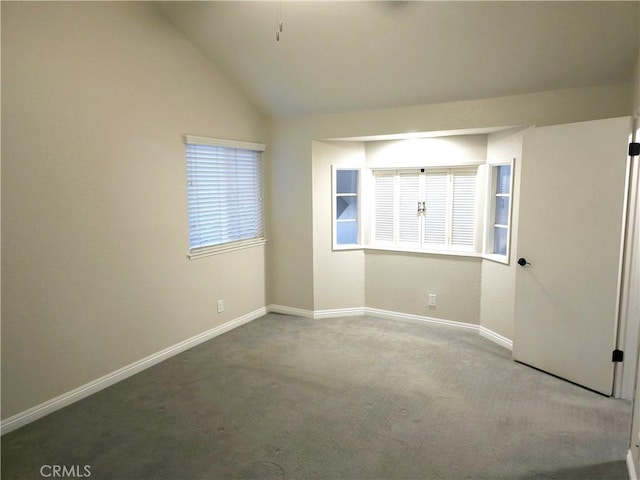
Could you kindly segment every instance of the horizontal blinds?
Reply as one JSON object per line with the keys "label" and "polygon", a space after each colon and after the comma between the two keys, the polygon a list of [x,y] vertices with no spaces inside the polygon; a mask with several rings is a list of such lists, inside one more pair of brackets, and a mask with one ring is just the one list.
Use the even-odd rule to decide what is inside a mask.
{"label": "horizontal blinds", "polygon": [[199,143],[194,144],[186,143],[188,188],[189,239],[191,249],[218,245],[263,237],[262,176],[260,151]]}

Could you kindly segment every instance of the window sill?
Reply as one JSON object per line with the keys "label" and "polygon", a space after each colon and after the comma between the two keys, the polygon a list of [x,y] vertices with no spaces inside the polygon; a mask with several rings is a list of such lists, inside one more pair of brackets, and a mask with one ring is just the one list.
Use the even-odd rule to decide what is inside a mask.
{"label": "window sill", "polygon": [[383,251],[403,253],[411,253],[431,255],[439,255],[450,256],[467,257],[482,258],[482,254],[476,252],[460,250],[445,250],[423,249],[415,249],[407,248],[391,247],[376,245],[347,245],[343,246],[333,246],[332,251],[336,252],[341,251],[346,251],[361,250],[365,252],[368,251]]}
{"label": "window sill", "polygon": [[455,256],[466,257],[481,257],[481,254],[472,251],[458,250],[445,250],[405,248],[397,247],[389,247],[373,245],[369,245],[363,248],[366,250],[383,251],[406,253],[413,253],[433,255]]}
{"label": "window sill", "polygon": [[445,250],[423,249],[418,249],[391,247],[368,245],[357,245],[353,245],[333,246],[332,251],[348,251],[361,250],[365,252],[369,250],[374,251],[383,251],[403,253],[408,253],[432,255],[453,256],[463,257],[480,258],[504,265],[510,265],[509,257],[505,255],[489,254],[483,254],[476,252],[460,250]]}
{"label": "window sill", "polygon": [[258,239],[253,239],[213,246],[203,247],[191,250],[187,257],[189,260],[194,260],[210,256],[259,246],[266,244],[267,240],[263,238]]}
{"label": "window sill", "polygon": [[346,245],[335,245],[332,247],[332,251],[347,251],[358,250],[362,250],[366,248],[361,245],[357,244],[350,244]]}
{"label": "window sill", "polygon": [[482,257],[487,260],[498,263],[506,265],[510,264],[508,256],[504,255],[492,254],[484,254]]}

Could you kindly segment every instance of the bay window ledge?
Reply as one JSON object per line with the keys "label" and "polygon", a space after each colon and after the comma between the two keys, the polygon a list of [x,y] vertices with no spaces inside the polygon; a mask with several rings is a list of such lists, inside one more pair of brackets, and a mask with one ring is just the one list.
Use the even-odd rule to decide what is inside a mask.
{"label": "bay window ledge", "polygon": [[462,257],[483,258],[482,254],[477,252],[461,250],[450,250],[428,249],[423,249],[393,246],[393,247],[388,246],[370,245],[354,245],[350,246],[342,246],[339,248],[333,248],[333,251],[358,250],[369,251],[381,251],[401,253],[423,254],[430,255],[455,256]]}

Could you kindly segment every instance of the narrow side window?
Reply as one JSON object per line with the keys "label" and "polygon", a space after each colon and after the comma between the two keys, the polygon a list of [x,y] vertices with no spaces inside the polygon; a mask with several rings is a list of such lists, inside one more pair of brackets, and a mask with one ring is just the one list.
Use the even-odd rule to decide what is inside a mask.
{"label": "narrow side window", "polygon": [[504,257],[499,260],[508,261],[510,242],[511,214],[512,202],[512,164],[506,164],[504,165],[495,165],[491,167],[491,186],[490,190],[492,197],[489,204],[490,208],[489,220],[487,228],[487,240],[485,246],[485,253],[493,256]]}
{"label": "narrow side window", "polygon": [[334,168],[333,183],[334,187],[333,214],[333,244],[336,249],[360,246],[360,232],[361,228],[360,215],[360,171],[357,169],[352,169]]}

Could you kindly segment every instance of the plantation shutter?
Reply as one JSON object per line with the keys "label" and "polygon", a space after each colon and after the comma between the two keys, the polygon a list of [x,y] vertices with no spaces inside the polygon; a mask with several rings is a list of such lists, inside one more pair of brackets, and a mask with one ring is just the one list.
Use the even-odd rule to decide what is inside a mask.
{"label": "plantation shutter", "polygon": [[448,172],[430,172],[425,175],[425,191],[424,195],[425,207],[423,231],[423,241],[424,245],[441,246],[446,245],[447,233],[448,190]]}
{"label": "plantation shutter", "polygon": [[394,242],[394,218],[395,178],[393,173],[377,172],[375,176],[374,235],[375,242]]}
{"label": "plantation shutter", "polygon": [[473,247],[475,243],[476,217],[476,172],[473,170],[459,171],[453,170],[452,175],[453,192],[452,195],[452,217],[451,244],[458,246],[468,246]]}
{"label": "plantation shutter", "polygon": [[374,226],[372,238],[373,242],[388,247],[397,247],[410,249],[473,251],[476,243],[476,192],[477,172],[475,168],[452,168],[435,170],[425,169],[421,171],[402,169],[391,171],[375,171],[375,209],[373,219]]}
{"label": "plantation shutter", "polygon": [[398,241],[402,244],[409,244],[419,246],[420,238],[420,215],[418,212],[418,202],[421,202],[420,175],[418,172],[410,173],[401,173],[399,176],[399,201],[398,224]]}
{"label": "plantation shutter", "polygon": [[263,221],[261,153],[264,149],[264,145],[185,136],[186,145],[188,196],[189,241],[191,251],[207,247],[251,240],[264,240]]}

